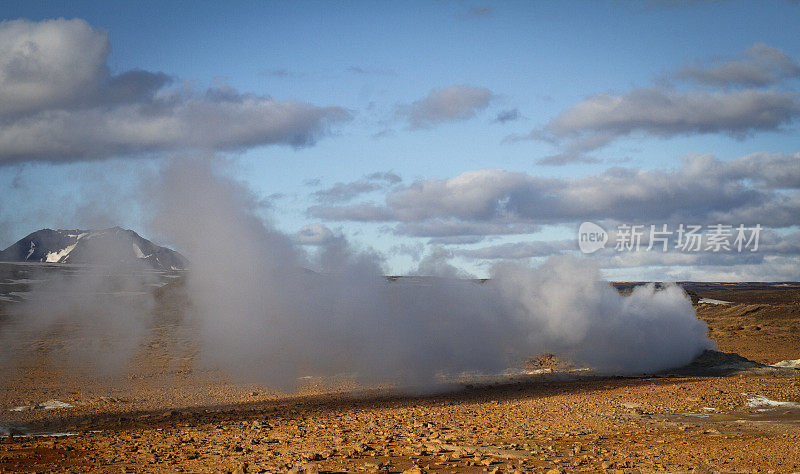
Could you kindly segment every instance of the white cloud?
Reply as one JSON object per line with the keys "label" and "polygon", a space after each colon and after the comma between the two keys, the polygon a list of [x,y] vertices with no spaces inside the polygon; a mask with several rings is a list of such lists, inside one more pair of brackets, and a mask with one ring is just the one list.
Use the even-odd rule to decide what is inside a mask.
{"label": "white cloud", "polygon": [[505,110],[498,112],[493,122],[502,123],[506,123],[506,122],[519,120],[522,116],[518,108],[513,109]]}
{"label": "white cloud", "polygon": [[484,222],[438,219],[432,219],[419,222],[404,222],[399,224],[396,229],[397,234],[419,237],[438,237],[471,236],[514,234],[527,234],[539,231],[539,226],[533,224],[499,220]]}
{"label": "white cloud", "polygon": [[328,188],[322,189],[313,193],[314,197],[321,202],[343,202],[351,200],[356,197],[363,194],[385,189],[389,186],[394,185],[402,181],[402,178],[396,174],[391,172],[376,172],[365,176],[358,180],[346,183],[339,182]]}
{"label": "white cloud", "polygon": [[479,112],[487,108],[494,96],[488,88],[465,85],[454,85],[443,88],[435,88],[431,90],[427,97],[398,108],[398,115],[407,119],[412,129],[427,128],[443,123],[461,121],[472,118]]}
{"label": "white cloud", "polygon": [[111,51],[106,34],[93,29],[83,20],[69,20],[59,19],[35,23],[22,20],[0,22],[0,115],[7,116],[74,104],[89,89],[97,90],[108,75],[106,59]]}
{"label": "white cloud", "polygon": [[324,245],[336,239],[334,233],[327,226],[320,224],[311,224],[302,227],[295,235],[295,240],[302,245]]}
{"label": "white cloud", "polygon": [[580,161],[584,153],[600,148],[619,138],[630,136],[647,136],[667,138],[685,135],[722,134],[741,139],[758,132],[782,132],[800,116],[800,100],[796,91],[776,88],[757,89],[764,86],[775,86],[800,77],[800,63],[779,50],[763,44],[757,44],[746,50],[739,58],[688,66],[670,74],[670,78],[685,79],[713,87],[684,91],[660,86],[641,88],[618,94],[612,93],[596,94],[565,109],[542,126],[525,135],[510,135],[506,141],[530,139],[546,141],[558,145],[560,152],[543,160],[543,164],[562,164]]}
{"label": "white cloud", "polygon": [[710,85],[727,87],[732,86],[762,87],[772,85],[788,79],[800,77],[800,63],[781,50],[774,48],[762,43],[758,43],[745,50],[742,54],[735,58],[711,61],[700,63],[685,67],[675,72],[674,77],[680,79],[686,79]]}
{"label": "white cloud", "polygon": [[319,205],[309,207],[307,211],[309,215],[317,218],[335,221],[352,221],[371,222],[390,221],[395,219],[391,211],[385,207],[373,204],[357,204],[355,205],[339,206]]}
{"label": "white cloud", "polygon": [[764,91],[751,89],[728,92],[691,91],[685,93],[652,88],[634,90],[620,95],[598,94],[568,108],[547,123],[542,131],[536,131],[529,138],[538,138],[543,132],[557,142],[566,141],[566,152],[579,153],[598,148],[617,138],[637,134],[665,137],[684,135],[722,133],[740,139],[758,131],[779,131],[800,116],[800,103],[794,93],[771,90]]}
{"label": "white cloud", "polygon": [[538,241],[516,242],[490,246],[474,249],[463,249],[455,252],[456,255],[468,258],[483,259],[523,259],[535,257],[543,257],[560,254],[567,250],[573,250],[578,247],[576,241],[568,240],[563,241]]}
{"label": "white cloud", "polygon": [[82,20],[53,20],[38,22],[18,20],[0,23],[0,164],[28,161],[68,161],[105,158],[150,152],[192,149],[215,150],[237,150],[266,144],[283,144],[298,147],[312,144],[327,131],[330,124],[350,119],[350,112],[338,107],[319,107],[308,103],[276,100],[266,96],[242,94],[228,87],[216,87],[204,91],[166,88],[173,80],[163,73],[134,70],[112,75],[107,64],[110,47],[106,34],[98,31]]}
{"label": "white cloud", "polygon": [[394,221],[402,224],[398,229],[401,233],[442,237],[448,228],[453,235],[465,235],[463,230],[480,222],[485,233],[509,233],[514,225],[566,224],[586,220],[611,220],[641,222],[684,222],[761,224],[765,226],[782,227],[796,225],[800,209],[800,178],[798,168],[800,154],[773,154],[759,153],[728,161],[705,155],[688,156],[677,169],[665,171],[628,168],[611,168],[603,173],[570,179],[544,178],[523,173],[492,169],[469,171],[448,179],[427,179],[393,190],[388,194],[384,205],[360,204],[349,206],[317,206],[308,210],[312,216],[329,220]]}

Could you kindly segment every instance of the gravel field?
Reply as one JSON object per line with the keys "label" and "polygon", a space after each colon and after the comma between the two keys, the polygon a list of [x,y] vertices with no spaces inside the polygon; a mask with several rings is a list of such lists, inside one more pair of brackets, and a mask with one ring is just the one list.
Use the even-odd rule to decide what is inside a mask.
{"label": "gravel field", "polygon": [[181,321],[181,309],[172,284],[158,290],[158,312],[125,371],[97,375],[96,367],[87,366],[85,371],[58,362],[73,347],[93,342],[84,330],[78,336],[65,327],[38,338],[3,318],[3,335],[25,343],[15,362],[3,368],[0,396],[2,438],[0,442],[0,469],[4,471],[143,472],[183,471],[192,472],[571,472],[607,470],[622,472],[789,472],[800,471],[800,369],[760,366],[800,358],[800,293],[797,289],[723,290],[700,292],[699,296],[731,304],[698,304],[698,316],[707,322],[720,351],[738,354],[754,362],[748,365],[735,357],[711,352],[691,370],[639,377],[600,377],[552,364],[535,372],[459,381],[436,392],[407,394],[388,387],[360,387],[346,377],[335,380],[308,378],[297,393],[282,394],[265,387],[232,381],[222,372],[199,368],[193,330]]}

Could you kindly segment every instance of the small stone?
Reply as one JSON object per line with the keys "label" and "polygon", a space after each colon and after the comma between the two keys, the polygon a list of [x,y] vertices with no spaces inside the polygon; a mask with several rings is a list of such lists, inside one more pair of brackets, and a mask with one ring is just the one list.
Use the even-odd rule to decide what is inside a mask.
{"label": "small stone", "polygon": [[294,467],[287,472],[297,474],[301,473],[310,474],[319,474],[319,466],[314,463],[305,463]]}
{"label": "small stone", "polygon": [[402,474],[424,474],[424,472],[420,467],[416,466],[403,471],[402,470]]}

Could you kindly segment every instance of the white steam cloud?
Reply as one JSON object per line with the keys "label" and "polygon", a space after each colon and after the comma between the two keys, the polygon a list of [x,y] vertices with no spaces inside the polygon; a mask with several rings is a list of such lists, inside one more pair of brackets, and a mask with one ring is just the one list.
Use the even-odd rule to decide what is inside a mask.
{"label": "white steam cloud", "polygon": [[142,267],[107,265],[107,259],[100,266],[72,266],[62,271],[44,268],[31,269],[31,291],[26,293],[24,301],[4,306],[9,316],[0,329],[0,381],[0,387],[9,384],[13,386],[15,377],[27,378],[20,370],[46,367],[56,371],[63,370],[77,378],[113,377],[126,371],[153,319],[153,311],[156,305],[152,290],[157,280],[155,273]]}
{"label": "white steam cloud", "polygon": [[[529,357],[546,352],[604,373],[624,374],[650,372],[683,365],[714,344],[706,337],[707,325],[697,319],[689,298],[677,285],[658,291],[651,286],[640,287],[625,297],[601,279],[599,271],[582,260],[555,257],[536,269],[514,266],[496,266],[490,281],[484,283],[443,278],[390,282],[384,278],[379,257],[354,251],[342,239],[325,248],[312,262],[295,243],[293,237],[282,234],[258,216],[258,199],[242,184],[227,176],[216,159],[178,159],[165,167],[153,189],[154,226],[186,252],[192,264],[186,282],[192,314],[203,330],[202,360],[243,378],[291,390],[300,376],[351,374],[366,383],[396,383],[416,386],[432,384],[439,374],[470,372],[496,373]],[[307,268],[323,269],[319,274]]]}
{"label": "white steam cloud", "polygon": [[[280,233],[261,217],[262,203],[248,188],[225,173],[225,160],[208,158],[176,158],[146,180],[144,207],[150,211],[152,230],[176,245],[191,261],[186,277],[181,329],[199,330],[199,366],[220,370],[243,381],[260,383],[274,389],[293,390],[303,376],[343,377],[365,383],[424,388],[435,385],[442,375],[473,373],[495,374],[547,351],[564,360],[608,374],[635,374],[682,366],[714,344],[707,337],[707,327],[696,316],[688,296],[676,285],[658,291],[652,286],[643,286],[624,296],[603,280],[597,268],[583,260],[562,257],[548,259],[539,269],[511,265],[494,267],[490,281],[456,280],[457,270],[441,263],[435,250],[425,265],[440,277],[386,280],[378,255],[354,250],[343,237],[333,238],[310,258],[296,236]],[[0,361],[7,372],[19,359],[21,333],[29,341],[61,330],[66,348],[50,353],[56,365],[80,367],[87,376],[120,374],[129,368],[162,307],[152,293],[152,273],[105,268],[69,272],[34,287],[27,301],[9,308],[15,324],[2,327]],[[27,347],[27,353],[37,354],[37,347]]]}

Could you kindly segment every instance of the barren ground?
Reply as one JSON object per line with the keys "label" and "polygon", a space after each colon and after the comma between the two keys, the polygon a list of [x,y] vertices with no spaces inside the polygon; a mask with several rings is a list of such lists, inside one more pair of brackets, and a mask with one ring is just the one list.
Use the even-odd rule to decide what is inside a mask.
{"label": "barren ground", "polygon": [[[336,391],[310,383],[298,395],[280,395],[261,387],[233,383],[222,374],[194,369],[195,351],[191,331],[179,330],[179,309],[162,294],[160,314],[122,378],[89,376],[59,367],[57,354],[85,341],[74,340],[67,329],[39,339],[21,331],[14,337],[27,342],[16,366],[2,368],[0,392],[0,423],[7,432],[0,440],[0,471],[217,472],[329,471],[544,472],[555,469],[564,472],[611,470],[634,472],[668,471],[783,472],[800,471],[800,406],[753,407],[746,404],[758,394],[776,401],[800,402],[800,370],[733,372],[722,375],[563,379],[550,375],[509,378],[490,384],[473,384],[445,394],[402,396],[387,390],[342,387]],[[751,360],[767,364],[800,357],[800,289],[698,291],[700,297],[734,302],[730,305],[698,304],[698,316],[708,322],[721,351],[737,353]],[[32,407],[53,398],[74,406],[50,409]],[[65,431],[69,436],[30,436]],[[0,324],[0,331],[15,331],[14,326]],[[8,410],[20,406],[30,407],[21,412]]]}

